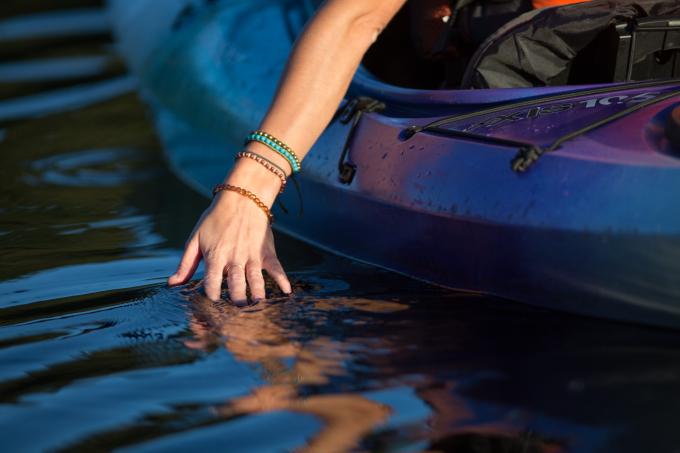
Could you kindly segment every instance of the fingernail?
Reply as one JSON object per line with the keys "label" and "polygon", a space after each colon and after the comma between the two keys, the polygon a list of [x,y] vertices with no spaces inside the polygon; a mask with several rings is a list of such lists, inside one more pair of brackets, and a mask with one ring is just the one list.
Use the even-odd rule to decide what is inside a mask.
{"label": "fingernail", "polygon": [[236,301],[233,301],[234,305],[238,307],[244,307],[248,305],[248,301],[246,300],[240,300]]}

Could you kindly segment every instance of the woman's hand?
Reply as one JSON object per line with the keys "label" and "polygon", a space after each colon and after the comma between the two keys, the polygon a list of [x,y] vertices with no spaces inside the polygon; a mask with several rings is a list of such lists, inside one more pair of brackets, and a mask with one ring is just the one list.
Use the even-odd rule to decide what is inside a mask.
{"label": "woman's hand", "polygon": [[[247,302],[246,288],[250,287],[251,299],[257,300],[266,298],[262,269],[266,270],[284,293],[291,293],[291,286],[276,255],[272,231],[265,213],[251,200],[237,193],[229,191],[221,191],[214,199],[212,203],[199,220],[185,248],[184,254],[177,270],[167,281],[170,286],[187,282],[194,273],[201,259],[205,260],[205,274],[203,283],[206,295],[213,300],[220,300],[222,282],[224,277],[227,283],[231,300],[238,305]],[[259,164],[248,159],[240,159],[234,170],[224,182],[245,188],[256,193],[261,200],[270,206],[278,193],[278,178],[270,173]]]}

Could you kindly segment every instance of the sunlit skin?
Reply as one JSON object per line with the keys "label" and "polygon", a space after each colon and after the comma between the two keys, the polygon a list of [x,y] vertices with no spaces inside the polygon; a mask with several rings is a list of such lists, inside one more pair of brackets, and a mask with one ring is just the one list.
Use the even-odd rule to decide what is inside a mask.
{"label": "sunlit skin", "polygon": [[[295,44],[270,108],[258,128],[268,132],[288,144],[302,160],[330,121],[365,53],[385,26],[404,4],[406,0],[328,0],[308,23]],[[170,285],[184,284],[192,277],[201,259],[205,263],[204,291],[211,300],[220,300],[223,277],[227,283],[230,299],[237,304],[247,301],[247,286],[253,300],[265,299],[263,269],[270,275],[284,293],[291,293],[291,285],[276,254],[272,232],[265,215],[250,199],[233,192],[223,191],[218,194],[199,220],[187,243],[178,270],[167,280]],[[280,187],[280,180],[255,161],[241,158],[223,182],[245,188],[255,193],[268,207],[273,204]],[[290,172],[290,168],[284,158],[260,143],[250,142],[245,149],[261,154]]]}

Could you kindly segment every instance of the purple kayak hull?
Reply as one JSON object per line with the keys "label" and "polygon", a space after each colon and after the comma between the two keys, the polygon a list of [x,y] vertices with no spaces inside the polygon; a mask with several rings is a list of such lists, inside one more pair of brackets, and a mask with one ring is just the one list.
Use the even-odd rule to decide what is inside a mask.
{"label": "purple kayak hull", "polygon": [[[673,95],[680,85],[672,82],[616,87],[573,87],[464,91],[434,91],[412,90],[385,85],[360,69],[349,94],[369,96],[387,104],[384,112],[364,114],[356,127],[347,158],[357,169],[351,184],[339,181],[338,162],[351,125],[335,121],[330,125],[304,161],[300,181],[304,198],[304,215],[276,213],[278,229],[334,252],[447,287],[481,292],[550,308],[602,317],[670,326],[680,325],[680,160],[664,138],[664,120],[680,98]],[[188,23],[167,34],[139,71],[145,97],[153,107],[169,160],[179,176],[206,194],[229,168],[247,130],[254,128],[265,111],[292,42],[289,16],[304,13],[274,1],[247,4],[227,1],[198,11]],[[648,106],[562,144],[556,151],[546,154],[524,173],[513,172],[509,166],[518,148],[484,140],[484,136],[548,146],[558,138],[621,111],[649,101]],[[445,124],[435,132],[422,131],[405,140],[403,130],[448,116],[465,114],[469,117]],[[288,206],[297,206],[296,194],[289,188],[283,197]],[[496,111],[469,116],[495,106]],[[476,137],[461,137],[463,131]]]}

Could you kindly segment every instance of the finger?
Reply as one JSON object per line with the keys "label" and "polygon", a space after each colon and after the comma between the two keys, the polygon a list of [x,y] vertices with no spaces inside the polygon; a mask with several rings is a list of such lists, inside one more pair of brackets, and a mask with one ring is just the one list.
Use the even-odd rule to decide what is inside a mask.
{"label": "finger", "polygon": [[214,301],[220,300],[221,296],[221,290],[223,274],[225,263],[218,258],[207,258],[205,265],[205,274],[203,283],[205,292],[207,297]]}
{"label": "finger", "polygon": [[250,289],[251,299],[254,301],[262,300],[266,297],[265,290],[265,284],[262,272],[262,266],[260,262],[250,261],[246,267],[246,272],[247,282]]}
{"label": "finger", "polygon": [[168,278],[168,284],[172,286],[185,283],[191,278],[199,264],[201,256],[198,239],[194,235],[186,246],[179,265],[175,273]]}
{"label": "finger", "polygon": [[284,293],[289,294],[292,292],[291,285],[288,279],[282,266],[277,258],[271,258],[265,262],[264,268],[267,272],[274,280],[279,287]]}
{"label": "finger", "polygon": [[247,304],[245,271],[244,266],[237,264],[231,264],[227,271],[227,281],[230,298],[233,303],[239,306]]}
{"label": "finger", "polygon": [[204,324],[194,318],[189,322],[189,326],[194,335],[194,338],[188,339],[183,342],[185,346],[191,349],[206,349],[209,345],[209,340],[210,334],[208,330]]}

